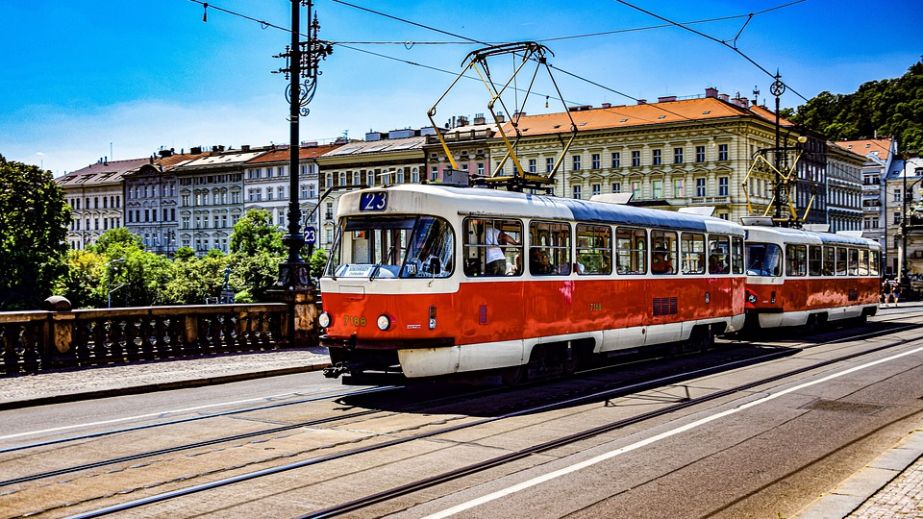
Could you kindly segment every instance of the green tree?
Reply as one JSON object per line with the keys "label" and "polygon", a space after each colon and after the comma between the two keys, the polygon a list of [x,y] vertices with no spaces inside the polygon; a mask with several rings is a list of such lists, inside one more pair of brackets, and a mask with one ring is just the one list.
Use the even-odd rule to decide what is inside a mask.
{"label": "green tree", "polygon": [[328,255],[325,249],[319,248],[314,251],[309,260],[310,266],[310,275],[314,278],[319,278],[323,273],[324,267],[325,269],[328,259]]}
{"label": "green tree", "polygon": [[38,308],[41,302],[51,294],[55,281],[65,270],[65,259],[67,250],[66,237],[67,227],[70,221],[70,208],[65,202],[63,193],[54,181],[51,172],[42,170],[35,166],[7,160],[0,154],[0,262],[0,310]]}
{"label": "green tree", "polygon": [[271,215],[265,210],[251,209],[235,223],[230,241],[230,251],[235,254],[252,255],[262,252],[278,255],[283,253],[284,249],[282,241],[283,233],[272,224]]}
{"label": "green tree", "polygon": [[187,246],[182,246],[177,249],[173,258],[178,261],[183,261],[195,258],[195,252],[191,247]]}
{"label": "green tree", "polygon": [[129,248],[143,250],[143,245],[141,237],[131,232],[126,228],[117,228],[108,230],[103,233],[92,247],[97,252],[104,255],[110,255],[110,249],[117,248]]}
{"label": "green tree", "polygon": [[66,272],[56,280],[54,294],[66,297],[71,303],[74,308],[88,308],[104,306],[106,302],[104,278],[106,263],[105,257],[91,250],[71,250],[67,256]]}
{"label": "green tree", "polygon": [[860,85],[856,92],[849,94],[834,94],[824,91],[799,107],[791,119],[800,124],[823,133],[829,138],[835,140],[872,138],[876,135],[883,136],[893,136],[897,139],[900,150],[913,153],[923,153],[923,59],[911,66],[905,74],[899,78],[870,81]]}
{"label": "green tree", "polygon": [[268,300],[267,291],[271,289],[277,281],[279,273],[279,266],[283,258],[281,256],[262,251],[252,255],[234,254],[231,278],[231,286],[239,289],[235,295],[235,302],[259,302]]}

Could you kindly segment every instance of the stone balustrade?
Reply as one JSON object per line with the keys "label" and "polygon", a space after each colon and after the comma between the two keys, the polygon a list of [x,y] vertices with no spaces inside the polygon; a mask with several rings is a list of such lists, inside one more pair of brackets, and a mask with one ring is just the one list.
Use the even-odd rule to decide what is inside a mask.
{"label": "stone balustrade", "polygon": [[8,374],[33,373],[54,368],[100,366],[142,360],[152,360],[196,355],[277,349],[288,347],[288,333],[290,305],[283,303],[248,304],[137,307],[132,308],[48,311],[0,312],[0,373]]}

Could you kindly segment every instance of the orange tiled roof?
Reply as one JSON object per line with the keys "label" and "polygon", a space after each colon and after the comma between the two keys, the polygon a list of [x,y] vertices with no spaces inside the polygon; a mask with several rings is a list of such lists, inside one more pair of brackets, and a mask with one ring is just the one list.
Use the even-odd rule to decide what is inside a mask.
{"label": "orange tiled roof", "polygon": [[[311,146],[302,146],[299,151],[299,159],[302,160],[316,158],[343,145],[341,144],[327,144],[329,145]],[[250,160],[248,164],[256,164],[274,162],[284,162],[290,159],[289,148],[285,148],[275,150]]]}
{"label": "orange tiled roof", "polygon": [[877,152],[878,159],[887,160],[890,154],[892,143],[892,138],[884,138],[882,139],[874,139],[843,141],[837,141],[835,144],[843,148],[863,156],[866,156],[873,152]]}
{"label": "orange tiled roof", "polygon": [[[570,112],[579,131],[620,128],[695,120],[707,120],[728,117],[750,116],[754,114],[762,118],[774,122],[774,113],[762,108],[752,111],[715,98],[706,97],[693,99],[634,105],[628,105],[589,109]],[[556,113],[522,116],[519,120],[519,128],[524,136],[565,133],[570,131],[570,122],[565,111]],[[502,127],[509,136],[511,131],[511,121]],[[783,124],[791,125],[792,123],[783,119]]]}
{"label": "orange tiled roof", "polygon": [[[749,108],[754,114],[774,124],[775,124],[775,112],[765,107],[758,105],[753,105]],[[780,126],[792,127],[796,124],[782,117],[779,117]]]}

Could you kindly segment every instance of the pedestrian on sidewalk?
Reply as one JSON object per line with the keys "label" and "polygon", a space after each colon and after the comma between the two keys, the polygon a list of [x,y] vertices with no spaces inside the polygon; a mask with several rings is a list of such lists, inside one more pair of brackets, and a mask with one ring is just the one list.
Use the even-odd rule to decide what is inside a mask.
{"label": "pedestrian on sidewalk", "polygon": [[901,293],[901,288],[900,283],[894,279],[892,289],[892,295],[894,302],[894,306],[898,308],[898,303]]}
{"label": "pedestrian on sidewalk", "polygon": [[892,291],[891,284],[890,280],[886,280],[882,283],[881,290],[881,300],[885,309],[889,306]]}

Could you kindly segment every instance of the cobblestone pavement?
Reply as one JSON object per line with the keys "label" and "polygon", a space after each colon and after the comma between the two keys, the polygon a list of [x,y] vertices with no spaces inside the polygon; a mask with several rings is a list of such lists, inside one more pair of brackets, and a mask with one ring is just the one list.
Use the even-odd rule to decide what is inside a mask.
{"label": "cobblestone pavement", "polygon": [[905,470],[896,478],[873,496],[854,512],[847,517],[851,519],[882,519],[905,518],[923,518],[923,458],[918,458],[916,462]]}
{"label": "cobblestone pavement", "polygon": [[0,403],[29,400],[90,392],[123,389],[127,387],[144,386],[191,381],[312,366],[319,368],[330,362],[325,348],[316,348],[216,355],[165,361],[138,362],[124,365],[58,371],[11,377],[0,377]]}

